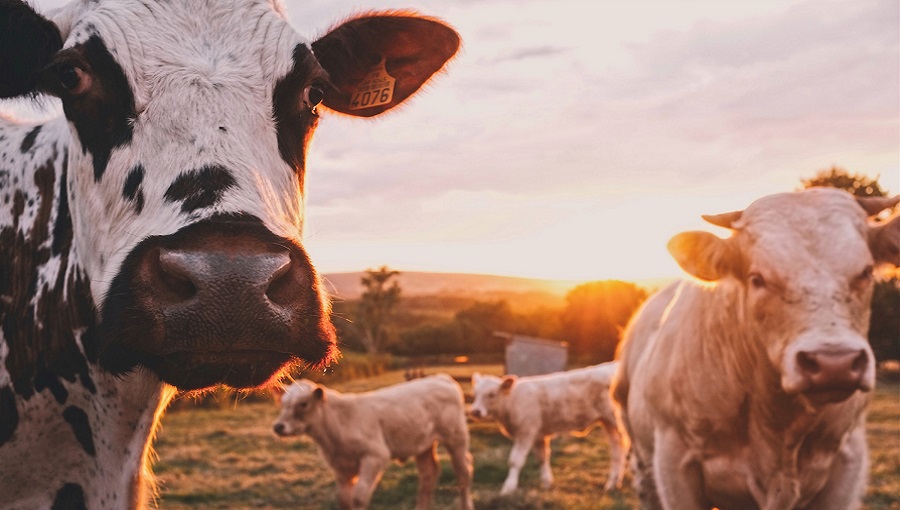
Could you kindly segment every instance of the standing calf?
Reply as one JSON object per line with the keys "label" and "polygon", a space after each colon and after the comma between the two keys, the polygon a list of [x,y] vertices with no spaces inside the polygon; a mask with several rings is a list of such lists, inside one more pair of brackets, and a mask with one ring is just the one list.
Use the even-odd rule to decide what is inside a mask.
{"label": "standing calf", "polygon": [[864,426],[866,409],[875,380],[873,355],[867,340],[875,263],[900,264],[900,216],[878,226],[867,223],[867,216],[899,201],[858,199],[837,189],[815,188],[801,192],[772,195],[756,201],[743,211],[707,217],[707,221],[733,230],[726,240],[705,232],[684,232],[670,240],[669,249],[683,269],[707,283],[689,281],[673,284],[648,300],[627,328],[612,392],[633,445],[635,484],[644,509],[691,510],[708,508],[843,510],[858,508],[867,477],[868,457]]}
{"label": "standing calf", "polygon": [[302,242],[307,147],[320,116],[328,110],[370,118],[399,104],[414,93],[455,54],[459,41],[455,31],[438,22],[408,13],[369,14],[346,21],[317,40],[307,42],[288,25],[280,2],[268,0],[76,0],[44,17],[20,0],[0,0],[0,98],[46,94],[60,99],[64,116],[39,125],[22,123],[0,116],[0,506],[7,508],[133,508],[147,505],[152,491],[146,488],[151,437],[173,389],[197,390],[222,383],[241,388],[263,385],[290,363],[328,364],[336,351],[328,304]]}
{"label": "standing calf", "polygon": [[443,374],[414,380],[367,393],[345,394],[323,387],[307,380],[298,381],[289,386],[282,397],[282,411],[273,427],[276,434],[283,436],[307,434],[315,441],[337,478],[339,503],[342,509],[366,509],[385,467],[392,458],[403,461],[410,457],[415,458],[419,476],[419,486],[416,509],[423,510],[430,507],[439,472],[436,449],[439,440],[449,453],[459,486],[462,510],[474,509],[470,493],[472,466],[463,392],[458,383],[448,376]]}
{"label": "standing calf", "polygon": [[550,440],[554,435],[577,432],[587,433],[595,424],[601,424],[607,432],[610,444],[611,468],[605,486],[606,491],[620,486],[623,478],[627,450],[617,424],[609,393],[610,383],[616,363],[606,363],[595,366],[546,375],[525,377],[507,376],[503,378],[475,373],[472,378],[474,397],[471,413],[474,418],[498,420],[504,435],[513,439],[513,446],[509,456],[509,472],[500,492],[506,495],[516,490],[520,473],[529,451],[533,450],[541,463],[541,484],[546,489],[552,485],[553,477],[550,465]]}

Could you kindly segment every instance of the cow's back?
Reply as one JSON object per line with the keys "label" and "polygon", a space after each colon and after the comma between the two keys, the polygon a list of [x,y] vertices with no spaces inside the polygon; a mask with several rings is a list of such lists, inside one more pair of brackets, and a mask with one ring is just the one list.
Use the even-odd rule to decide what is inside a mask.
{"label": "cow's back", "polygon": [[463,393],[459,385],[447,375],[441,374],[410,381],[374,391],[351,396],[353,411],[360,423],[369,423],[374,429],[358,431],[369,436],[376,427],[382,439],[394,458],[414,457],[436,441],[456,443],[468,439]]}
{"label": "cow's back", "polygon": [[614,416],[609,395],[609,385],[615,369],[615,362],[603,364],[552,374],[519,378],[511,391],[508,404],[509,432],[515,434],[514,430],[527,427],[533,424],[539,424],[539,434],[544,435],[566,433],[574,431],[583,431],[603,420],[612,420]]}

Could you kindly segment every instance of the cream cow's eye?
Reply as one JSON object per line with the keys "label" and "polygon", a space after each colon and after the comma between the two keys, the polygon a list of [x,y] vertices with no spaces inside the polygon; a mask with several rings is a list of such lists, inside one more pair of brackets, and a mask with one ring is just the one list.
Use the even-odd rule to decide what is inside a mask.
{"label": "cream cow's eye", "polygon": [[748,280],[751,286],[757,289],[762,289],[766,287],[766,282],[762,275],[758,273],[754,272],[749,274]]}

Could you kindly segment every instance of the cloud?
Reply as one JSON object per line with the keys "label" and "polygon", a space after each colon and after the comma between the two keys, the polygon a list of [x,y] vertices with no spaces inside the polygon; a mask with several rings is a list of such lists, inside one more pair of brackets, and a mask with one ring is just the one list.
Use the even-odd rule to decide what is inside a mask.
{"label": "cloud", "polygon": [[545,45],[517,49],[510,54],[499,57],[494,60],[494,64],[509,61],[517,61],[534,58],[549,57],[569,51],[569,48],[549,46]]}

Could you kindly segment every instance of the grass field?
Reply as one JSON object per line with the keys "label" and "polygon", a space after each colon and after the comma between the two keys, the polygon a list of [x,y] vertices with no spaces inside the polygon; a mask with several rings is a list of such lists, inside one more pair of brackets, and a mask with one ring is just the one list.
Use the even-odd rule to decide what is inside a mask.
{"label": "grass field", "polygon": [[[337,509],[332,473],[320,458],[313,442],[308,438],[278,439],[270,430],[279,408],[275,403],[232,401],[223,403],[220,409],[184,409],[166,415],[155,446],[159,457],[154,469],[160,481],[160,509]],[[523,470],[518,494],[500,498],[497,493],[506,475],[510,441],[501,435],[495,425],[479,423],[471,426],[473,458],[475,463],[474,498],[478,510],[621,509],[636,508],[636,499],[630,489],[630,476],[626,476],[626,487],[618,493],[606,494],[602,490],[609,464],[608,449],[602,430],[596,429],[584,438],[563,437],[553,440],[552,450],[555,485],[550,491],[539,490],[537,463],[531,457]],[[864,508],[874,510],[900,509],[900,385],[881,382],[870,411],[868,435],[872,459],[871,477]],[[417,482],[414,462],[391,464],[374,494],[371,509],[413,509]],[[442,471],[433,509],[457,508],[457,496],[448,457],[439,449]],[[403,371],[392,371],[378,377],[335,384],[334,388],[344,391],[361,391],[403,381]],[[481,372],[498,373],[500,366],[477,367]]]}

